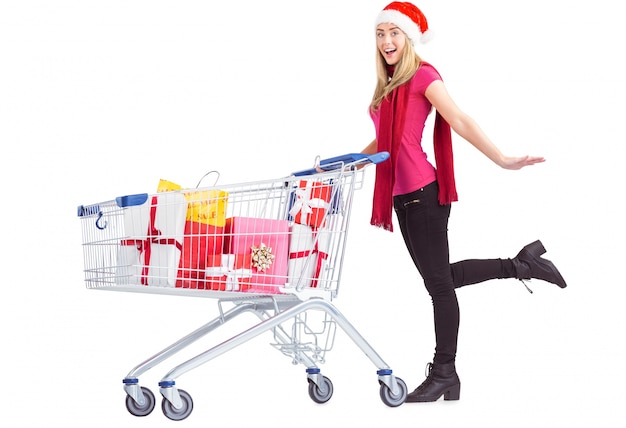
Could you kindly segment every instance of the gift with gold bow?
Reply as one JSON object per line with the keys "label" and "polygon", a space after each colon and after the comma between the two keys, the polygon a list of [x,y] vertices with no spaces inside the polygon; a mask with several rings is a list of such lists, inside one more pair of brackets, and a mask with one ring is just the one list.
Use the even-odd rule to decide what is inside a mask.
{"label": "gift with gold bow", "polygon": [[251,217],[232,216],[226,219],[224,230],[224,241],[223,254],[250,254],[252,275],[250,279],[250,285],[257,291],[276,292],[277,288],[284,285],[287,281],[289,236],[289,222],[285,220],[270,219]]}

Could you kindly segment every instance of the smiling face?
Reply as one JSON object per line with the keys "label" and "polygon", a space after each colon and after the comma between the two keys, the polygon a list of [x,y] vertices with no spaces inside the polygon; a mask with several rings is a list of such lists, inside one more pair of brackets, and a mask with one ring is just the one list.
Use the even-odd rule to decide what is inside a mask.
{"label": "smiling face", "polygon": [[403,31],[396,25],[391,23],[382,23],[377,26],[376,30],[377,48],[389,66],[397,64],[402,56],[402,52],[407,42],[407,38]]}

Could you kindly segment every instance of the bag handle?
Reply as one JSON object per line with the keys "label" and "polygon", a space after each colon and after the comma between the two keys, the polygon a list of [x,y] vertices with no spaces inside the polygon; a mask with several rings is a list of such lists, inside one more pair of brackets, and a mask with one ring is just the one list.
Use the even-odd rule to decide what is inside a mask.
{"label": "bag handle", "polygon": [[201,177],[196,186],[196,188],[199,188],[201,183],[205,178],[211,174],[217,174],[217,176],[213,185],[213,187],[217,185],[218,179],[219,181],[220,176],[219,172],[217,170],[213,170],[206,173],[206,174]]}

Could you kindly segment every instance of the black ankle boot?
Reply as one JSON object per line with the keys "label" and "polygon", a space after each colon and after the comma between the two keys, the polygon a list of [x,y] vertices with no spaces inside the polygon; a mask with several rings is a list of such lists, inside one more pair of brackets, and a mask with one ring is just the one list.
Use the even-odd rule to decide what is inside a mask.
{"label": "black ankle boot", "polygon": [[458,400],[460,397],[460,380],[456,372],[454,363],[443,364],[435,363],[431,364],[429,363],[427,367],[427,377],[425,381],[411,393],[407,395],[406,402],[431,402],[436,401],[443,395],[445,400]]}
{"label": "black ankle boot", "polygon": [[538,240],[525,246],[516,257],[511,260],[516,271],[516,278],[521,280],[534,278],[549,282],[563,288],[567,286],[565,281],[558,270],[552,262],[546,259],[539,257],[546,252],[542,242]]}

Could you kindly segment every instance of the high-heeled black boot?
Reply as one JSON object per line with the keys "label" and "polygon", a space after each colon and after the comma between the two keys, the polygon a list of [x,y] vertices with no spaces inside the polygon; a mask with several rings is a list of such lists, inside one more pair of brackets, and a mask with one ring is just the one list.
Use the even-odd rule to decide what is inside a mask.
{"label": "high-heeled black boot", "polygon": [[541,241],[538,240],[525,246],[518,254],[515,258],[511,259],[516,272],[516,278],[522,280],[535,278],[555,284],[563,289],[567,286],[565,281],[559,271],[551,261],[541,257],[546,251]]}
{"label": "high-heeled black boot", "polygon": [[459,400],[460,396],[460,380],[456,372],[454,363],[443,364],[435,363],[429,363],[427,367],[428,372],[426,380],[412,392],[407,395],[406,402],[430,402],[437,401],[443,394],[444,400]]}

